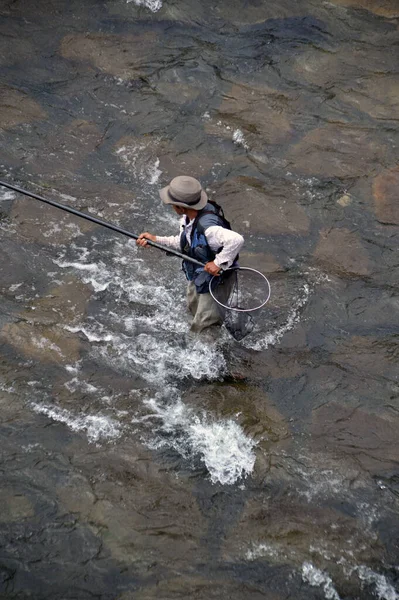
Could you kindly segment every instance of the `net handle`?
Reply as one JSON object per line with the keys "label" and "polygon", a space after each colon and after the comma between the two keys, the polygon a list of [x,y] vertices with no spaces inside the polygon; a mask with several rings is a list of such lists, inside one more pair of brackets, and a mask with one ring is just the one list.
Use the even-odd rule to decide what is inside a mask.
{"label": "net handle", "polygon": [[211,296],[216,303],[222,307],[228,310],[239,312],[252,312],[258,310],[264,306],[269,301],[271,293],[271,288],[270,283],[266,276],[262,273],[254,268],[246,267],[233,267],[222,271],[225,273],[231,271],[250,271],[255,273],[261,277],[265,281],[267,285],[267,294],[266,298],[262,303],[255,307],[247,309],[237,308],[228,306],[220,302],[214,295],[212,291],[212,284],[213,280],[220,276],[217,275],[212,277],[209,284],[209,291]]}

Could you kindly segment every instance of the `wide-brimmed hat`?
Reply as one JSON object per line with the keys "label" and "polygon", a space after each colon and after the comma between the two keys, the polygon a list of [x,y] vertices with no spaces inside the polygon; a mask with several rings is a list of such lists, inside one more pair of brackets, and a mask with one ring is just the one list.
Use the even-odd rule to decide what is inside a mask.
{"label": "wide-brimmed hat", "polygon": [[178,176],[171,180],[169,185],[160,190],[159,194],[162,200],[166,204],[171,204],[197,210],[200,210],[204,208],[208,201],[208,196],[197,179],[189,176]]}

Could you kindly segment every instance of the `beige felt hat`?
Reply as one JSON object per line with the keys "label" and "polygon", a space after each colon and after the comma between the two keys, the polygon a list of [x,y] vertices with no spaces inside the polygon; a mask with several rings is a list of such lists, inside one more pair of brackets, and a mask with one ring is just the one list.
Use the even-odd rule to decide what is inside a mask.
{"label": "beige felt hat", "polygon": [[189,176],[178,176],[171,180],[169,185],[160,190],[159,194],[162,200],[166,204],[171,204],[197,210],[200,210],[204,208],[208,201],[208,196],[197,179]]}

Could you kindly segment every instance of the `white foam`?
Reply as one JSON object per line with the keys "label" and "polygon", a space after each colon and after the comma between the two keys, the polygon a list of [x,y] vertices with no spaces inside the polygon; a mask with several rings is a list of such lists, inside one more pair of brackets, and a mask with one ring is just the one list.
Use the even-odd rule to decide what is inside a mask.
{"label": "white foam", "polygon": [[52,222],[48,225],[50,225],[49,229],[47,231],[43,231],[43,236],[47,238],[52,236],[61,232],[62,230],[59,224],[57,223]]}
{"label": "white foam", "polygon": [[81,326],[64,326],[64,329],[73,333],[80,332],[84,334],[87,339],[91,342],[107,342],[113,339],[113,334],[98,334],[92,331],[85,327]]}
{"label": "white foam", "polygon": [[48,349],[52,350],[62,356],[63,356],[63,354],[60,348],[55,344],[51,342],[46,338],[42,336],[43,337],[37,337],[33,336],[32,339],[33,344],[37,347],[41,349]]}
{"label": "white foam", "polygon": [[69,373],[76,374],[78,373],[81,367],[80,366],[79,361],[78,361],[74,364],[76,365],[66,365],[65,368]]}
{"label": "white foam", "polygon": [[0,382],[0,390],[5,392],[8,393],[16,393],[14,386],[10,386],[4,383]]}
{"label": "white foam", "polygon": [[391,584],[387,581],[386,577],[375,572],[371,569],[363,565],[356,568],[360,580],[365,583],[371,585],[375,585],[375,593],[376,597],[380,600],[399,600],[399,594],[395,590]]}
{"label": "white foam", "polygon": [[91,264],[87,264],[78,262],[74,262],[62,261],[57,259],[53,259],[53,262],[62,268],[73,268],[84,271],[88,271],[97,272],[98,270],[98,265],[93,263]]}
{"label": "white foam", "polygon": [[247,551],[246,555],[246,559],[252,561],[265,556],[268,556],[272,558],[276,558],[280,557],[281,553],[278,549],[273,546],[269,544],[263,543],[259,543],[261,544],[254,545],[251,549]]}
{"label": "white foam", "polygon": [[129,169],[142,181],[148,184],[153,185],[157,184],[160,176],[162,172],[159,168],[160,161],[158,157],[155,157],[149,147],[144,144],[135,143],[124,146],[122,146],[116,150],[116,154]]}
{"label": "white foam", "polygon": [[235,145],[243,147],[245,149],[249,149],[249,146],[246,141],[243,133],[241,129],[236,129],[233,133],[233,134],[232,138]]}
{"label": "white foam", "polygon": [[4,190],[2,187],[0,190],[0,201],[12,200],[16,198],[16,196],[15,192],[8,190]]}
{"label": "white foam", "polygon": [[77,202],[77,198],[67,194],[61,193],[57,190],[52,189],[53,193],[55,193],[64,200],[68,202],[72,202],[73,203]]}
{"label": "white foam", "polygon": [[53,259],[53,262],[62,268],[72,268],[89,273],[94,274],[91,276],[87,275],[82,277],[82,281],[86,284],[90,284],[93,288],[95,292],[103,291],[108,288],[112,281],[112,276],[103,263],[83,263],[76,261],[63,261],[59,259]]}
{"label": "white foam", "polygon": [[77,377],[74,377],[73,379],[65,383],[64,386],[72,393],[76,392],[77,390],[81,390],[85,392],[93,394],[94,393],[98,392],[98,388],[84,381],[80,381]]}
{"label": "white foam", "polygon": [[127,4],[133,1],[137,6],[144,6],[150,10],[155,13],[155,12],[159,11],[162,7],[162,0],[127,0]]}
{"label": "white foam", "polygon": [[97,442],[101,440],[114,440],[121,436],[122,433],[120,424],[110,417],[101,415],[74,415],[69,411],[63,408],[36,403],[32,403],[33,409],[38,413],[43,414],[56,421],[66,424],[74,432],[84,431],[87,435],[89,442]]}
{"label": "white foam", "polygon": [[81,236],[83,236],[83,233],[80,228],[76,223],[67,222],[64,226],[65,228],[70,230],[71,232],[71,237],[74,238]]}
{"label": "white foam", "polygon": [[316,568],[312,563],[308,562],[304,562],[302,566],[302,577],[303,581],[314,587],[319,587],[323,589],[325,596],[326,600],[340,600],[340,597],[335,589],[333,585],[332,579],[328,575],[328,574]]}
{"label": "white foam", "polygon": [[10,221],[7,219],[1,219],[0,222],[0,230],[4,231],[6,233],[15,234],[17,230],[17,226],[15,222],[14,221]]}
{"label": "white foam", "polygon": [[316,469],[309,467],[307,470],[297,469],[297,473],[300,473],[307,485],[307,490],[298,490],[298,493],[305,496],[310,503],[315,497],[326,497],[330,498],[346,491],[347,487],[345,478],[342,474],[335,472],[330,469]]}
{"label": "white foam", "polygon": [[222,355],[215,346],[208,345],[200,340],[194,340],[185,347],[177,346],[174,340],[166,337],[159,337],[158,331],[153,334],[145,333],[130,337],[123,334],[114,334],[109,344],[96,347],[95,352],[107,362],[120,370],[139,373],[149,384],[155,385],[157,389],[162,386],[169,380],[179,380],[190,378],[198,380],[205,379],[217,379],[225,367],[225,362]]}
{"label": "white foam", "polygon": [[159,431],[168,434],[167,437],[159,437],[153,445],[158,448],[164,446],[172,447],[181,455],[186,458],[198,456],[205,465],[209,473],[212,482],[227,485],[232,485],[239,479],[244,477],[251,473],[255,464],[254,440],[246,436],[240,426],[231,419],[213,421],[210,416],[206,414],[198,415],[179,399],[170,404],[162,404],[158,398],[151,398],[145,402],[156,418],[160,420]]}
{"label": "white foam", "polygon": [[[112,300],[120,305],[117,311],[104,310],[105,321],[93,320],[66,326],[70,332],[84,335],[92,343],[91,354],[98,360],[123,373],[139,376],[149,385],[145,407],[152,413],[138,419],[152,428],[145,442],[151,447],[170,446],[189,460],[196,457],[206,466],[212,482],[230,485],[252,472],[255,461],[255,443],[233,419],[214,419],[209,413],[198,414],[183,403],[179,389],[168,387],[184,380],[217,380],[226,369],[225,359],[216,342],[211,343],[198,336],[189,337],[187,316],[185,316],[184,279],[176,280],[174,267],[169,272],[167,267],[157,274],[154,284],[154,273],[138,255],[136,245],[117,242],[113,245],[112,262],[106,264],[92,261],[90,254],[77,247],[71,248],[81,255],[79,260],[60,257],[56,264],[63,268],[74,268],[85,283],[94,279],[98,283],[111,283]],[[91,423],[58,411],[57,416],[76,429],[85,430],[93,438]],[[74,367],[69,369],[73,377],[67,384],[72,391],[82,387]],[[103,318],[101,312],[97,319]]]}

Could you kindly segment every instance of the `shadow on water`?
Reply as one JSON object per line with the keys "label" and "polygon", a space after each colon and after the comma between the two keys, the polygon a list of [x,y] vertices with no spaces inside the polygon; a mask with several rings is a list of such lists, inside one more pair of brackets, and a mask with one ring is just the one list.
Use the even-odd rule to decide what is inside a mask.
{"label": "shadow on water", "polygon": [[54,0],[34,4],[18,0],[0,6],[0,161],[2,178],[135,231],[148,230],[164,235],[175,232],[178,223],[159,201],[157,189],[181,172],[197,175],[247,241],[240,261],[268,273],[273,293],[253,332],[239,344],[223,330],[218,337],[191,337],[184,302],[184,281],[177,260],[138,249],[129,241],[4,189],[0,191],[1,266],[0,359],[1,446],[2,450],[0,596],[6,598],[93,598],[127,600],[194,598],[397,599],[398,569],[398,259],[398,12],[393,1],[361,0],[252,2],[248,1],[134,0],[97,3]]}

